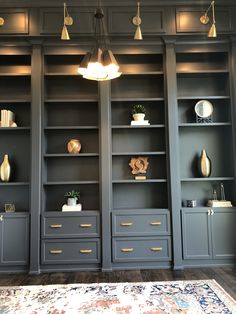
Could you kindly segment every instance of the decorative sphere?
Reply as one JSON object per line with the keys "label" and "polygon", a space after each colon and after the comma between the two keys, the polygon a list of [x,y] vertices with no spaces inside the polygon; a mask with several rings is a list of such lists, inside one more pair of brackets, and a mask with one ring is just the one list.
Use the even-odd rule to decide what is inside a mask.
{"label": "decorative sphere", "polygon": [[67,148],[69,153],[74,154],[78,154],[80,152],[81,148],[81,144],[79,140],[77,139],[71,139],[67,144]]}

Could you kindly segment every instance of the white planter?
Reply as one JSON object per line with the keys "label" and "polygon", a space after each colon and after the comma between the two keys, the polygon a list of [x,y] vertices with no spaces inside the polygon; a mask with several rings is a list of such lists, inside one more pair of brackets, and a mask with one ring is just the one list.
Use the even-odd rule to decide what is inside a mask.
{"label": "white planter", "polygon": [[70,206],[76,206],[77,200],[74,198],[68,198],[67,201],[67,205]]}
{"label": "white planter", "polygon": [[145,115],[146,114],[140,113],[136,114],[133,114],[133,117],[134,121],[144,121]]}

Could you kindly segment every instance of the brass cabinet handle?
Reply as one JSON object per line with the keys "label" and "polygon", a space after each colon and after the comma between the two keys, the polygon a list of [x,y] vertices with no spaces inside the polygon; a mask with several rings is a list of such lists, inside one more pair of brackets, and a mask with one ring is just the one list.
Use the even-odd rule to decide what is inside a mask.
{"label": "brass cabinet handle", "polygon": [[122,222],[124,223],[120,223],[120,226],[124,227],[131,226],[134,224],[131,222]]}
{"label": "brass cabinet handle", "polygon": [[52,224],[51,223],[50,228],[61,228],[62,226],[62,224]]}
{"label": "brass cabinet handle", "polygon": [[82,228],[88,228],[92,227],[92,224],[80,224],[79,226]]}
{"label": "brass cabinet handle", "polygon": [[0,215],[0,221],[3,221],[3,215]]}
{"label": "brass cabinet handle", "polygon": [[83,254],[87,254],[92,253],[92,249],[81,249],[79,252]]}
{"label": "brass cabinet handle", "polygon": [[126,253],[128,252],[132,252],[135,250],[132,248],[122,248],[121,251]]}
{"label": "brass cabinet handle", "polygon": [[63,252],[63,250],[50,250],[50,254],[62,254]]}
{"label": "brass cabinet handle", "polygon": [[152,251],[162,251],[162,247],[154,247],[149,249]]}
{"label": "brass cabinet handle", "polygon": [[150,225],[154,226],[161,225],[161,221],[152,221],[154,222],[150,222]]}

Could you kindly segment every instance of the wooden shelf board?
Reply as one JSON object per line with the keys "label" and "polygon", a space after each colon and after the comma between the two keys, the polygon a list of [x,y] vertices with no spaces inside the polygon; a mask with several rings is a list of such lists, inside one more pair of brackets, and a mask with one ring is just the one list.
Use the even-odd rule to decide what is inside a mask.
{"label": "wooden shelf board", "polygon": [[0,186],[27,186],[31,184],[28,182],[0,182]]}
{"label": "wooden shelf board", "polygon": [[113,98],[112,97],[111,102],[131,102],[146,101],[150,101],[148,102],[155,101],[164,101],[164,98],[162,97],[157,97],[153,98],[147,97],[141,98],[143,97],[135,98],[131,97],[133,98]]}
{"label": "wooden shelf board", "polygon": [[135,184],[138,183],[165,183],[168,181],[165,179],[152,179],[140,180],[131,179],[127,180],[112,180],[112,183],[118,184],[127,183]]}
{"label": "wooden shelf board", "polygon": [[196,100],[207,99],[205,100],[212,99],[216,99],[214,100],[221,99],[230,99],[230,96],[223,96],[218,95],[214,96],[199,95],[197,96],[179,96],[178,95],[177,100]]}
{"label": "wooden shelf board", "polygon": [[31,99],[27,98],[29,99],[16,99],[18,98],[14,99],[10,99],[11,98],[7,99],[0,99],[0,103],[30,103],[31,101]]}
{"label": "wooden shelf board", "polygon": [[165,126],[165,124],[151,124],[149,125],[112,125],[112,128],[115,129],[128,129],[143,128],[164,128]]}
{"label": "wooden shelf board", "polygon": [[192,182],[207,181],[233,181],[234,179],[234,177],[210,177],[206,178],[202,177],[204,178],[185,178],[181,179],[181,182]]}
{"label": "wooden shelf board", "polygon": [[51,126],[49,127],[50,126],[43,128],[46,130],[98,130],[98,126]]}
{"label": "wooden shelf board", "polygon": [[208,69],[210,70],[200,70],[184,71],[185,70],[181,71],[181,70],[176,72],[178,76],[179,73],[180,75],[184,74],[188,75],[189,73],[189,75],[194,74],[210,74],[208,75],[215,74],[228,74],[229,72],[229,70],[225,69],[218,69],[212,70]]}
{"label": "wooden shelf board", "polygon": [[143,156],[150,155],[156,156],[161,155],[166,155],[166,152],[164,151],[161,151],[157,152],[114,152],[113,151],[112,156],[126,156],[141,155],[145,155]]}
{"label": "wooden shelf board", "polygon": [[30,127],[0,127],[0,131],[29,131],[30,129]]}
{"label": "wooden shelf board", "polygon": [[74,103],[91,102],[98,102],[98,99],[96,98],[74,98],[60,99],[56,98],[54,99],[45,99],[44,102],[47,103]]}
{"label": "wooden shelf board", "polygon": [[12,72],[14,73],[9,73],[5,72],[7,73],[0,73],[0,77],[23,77],[21,76],[26,77],[31,76],[31,73],[20,73],[14,72],[16,73]]}
{"label": "wooden shelf board", "polygon": [[206,127],[223,126],[229,126],[233,125],[229,122],[214,122],[216,123],[212,122],[214,123],[183,123],[179,124],[179,127]]}
{"label": "wooden shelf board", "polygon": [[96,157],[100,155],[97,153],[81,153],[77,154],[61,153],[54,153],[50,154],[46,153],[48,154],[44,154],[44,157],[50,158],[53,157],[61,157],[65,158],[64,157],[68,158],[68,157],[70,158],[77,157],[75,158],[80,157]]}
{"label": "wooden shelf board", "polygon": [[94,181],[90,180],[91,181],[87,180],[89,181],[49,181],[44,183],[45,186],[56,185],[76,185],[81,184],[81,185],[98,184],[99,182],[100,181],[92,180]]}

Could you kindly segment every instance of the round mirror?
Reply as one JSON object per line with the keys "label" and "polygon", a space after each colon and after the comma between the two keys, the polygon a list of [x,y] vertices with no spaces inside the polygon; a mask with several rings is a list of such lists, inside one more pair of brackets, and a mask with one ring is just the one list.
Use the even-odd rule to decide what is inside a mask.
{"label": "round mirror", "polygon": [[195,111],[196,115],[202,118],[207,118],[211,115],[213,111],[213,107],[212,103],[206,100],[200,100],[200,101],[196,103],[195,107]]}

